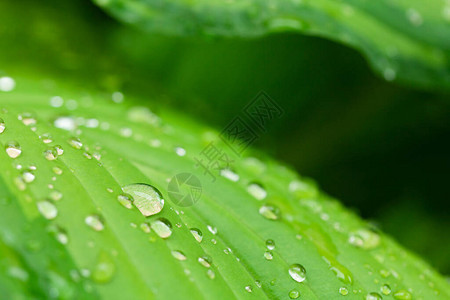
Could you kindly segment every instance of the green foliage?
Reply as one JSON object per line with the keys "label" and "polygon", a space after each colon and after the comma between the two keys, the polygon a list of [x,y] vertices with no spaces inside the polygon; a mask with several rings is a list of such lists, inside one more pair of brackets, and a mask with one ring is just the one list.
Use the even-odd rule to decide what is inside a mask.
{"label": "green foliage", "polygon": [[[339,299],[348,291],[347,299],[360,299],[371,293],[383,294],[383,299],[401,299],[401,293],[411,293],[415,299],[437,299],[450,297],[449,284],[426,264],[402,248],[372,225],[363,221],[317,189],[316,185],[282,165],[251,150],[243,157],[235,157],[234,170],[240,177],[236,182],[219,175],[214,183],[195,166],[195,157],[212,141],[222,148],[227,149],[213,130],[162,108],[155,114],[147,108],[114,103],[109,95],[93,92],[77,92],[75,88],[17,78],[17,89],[0,94],[0,115],[6,128],[0,135],[0,188],[1,194],[0,225],[1,277],[2,299],[90,298],[95,299],[183,299],[187,298],[230,299],[285,299],[299,292],[301,299]],[[145,218],[136,207],[119,202],[123,187],[136,183],[150,184],[160,190],[166,202],[161,212]],[[198,203],[189,207],[176,207],[168,197],[167,180],[181,172],[194,172],[202,181],[203,193]],[[161,237],[154,221],[170,222],[170,236]],[[256,181],[266,192],[259,201],[248,187]],[[200,243],[191,232],[194,227],[203,233]],[[260,207],[273,207],[275,214],[267,214]],[[186,155],[176,154],[175,147],[186,149]],[[306,278],[303,282],[302,266],[306,269]],[[269,240],[275,241],[274,249]],[[116,94],[114,100],[122,99]]]}
{"label": "green foliage", "polygon": [[385,79],[390,81],[397,78],[401,81],[407,81],[423,86],[450,89],[450,35],[450,3],[441,0],[419,1],[354,1],[312,0],[264,1],[260,0],[232,1],[220,0],[216,1],[198,0],[191,1],[177,0],[166,1],[124,0],[96,0],[95,2],[126,23],[131,23],[148,31],[180,35],[193,35],[255,37],[273,32],[288,31],[295,31],[328,38],[351,46],[362,52],[367,57],[371,64]]}

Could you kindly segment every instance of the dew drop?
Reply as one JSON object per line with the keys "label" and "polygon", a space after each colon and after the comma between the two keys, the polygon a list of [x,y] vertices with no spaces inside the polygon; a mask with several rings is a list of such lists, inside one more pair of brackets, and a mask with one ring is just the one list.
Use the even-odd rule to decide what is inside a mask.
{"label": "dew drop", "polygon": [[61,175],[63,173],[62,169],[61,169],[58,167],[53,167],[52,170],[56,175]]}
{"label": "dew drop", "polygon": [[63,146],[57,145],[54,147],[54,150],[56,150],[57,155],[60,156],[64,154],[64,151],[62,147]]}
{"label": "dew drop", "polygon": [[82,148],[83,144],[82,143],[79,139],[74,137],[74,138],[69,139],[68,142],[70,146],[78,150]]}
{"label": "dew drop", "polygon": [[380,236],[375,232],[371,230],[365,229],[360,229],[355,232],[352,232],[349,236],[348,242],[354,246],[359,248],[366,249],[366,250],[376,248],[380,243]]}
{"label": "dew drop", "polygon": [[58,159],[57,158],[57,153],[55,149],[51,148],[52,149],[46,149],[48,150],[44,151],[44,157],[48,160],[50,161]]}
{"label": "dew drop", "polygon": [[164,200],[160,192],[154,187],[150,185],[146,184],[133,184],[125,186],[121,189],[133,197],[133,203],[144,216],[149,216],[154,215],[158,213],[163,209],[164,205]]}
{"label": "dew drop", "polygon": [[264,256],[266,260],[271,260],[273,259],[273,255],[271,251],[265,251]]}
{"label": "dew drop", "polygon": [[218,232],[217,228],[215,227],[210,226],[212,225],[207,225],[207,229],[214,235],[216,235]]}
{"label": "dew drop", "polygon": [[294,289],[290,291],[289,294],[290,299],[295,299],[299,298],[300,294],[300,292],[298,290]]}
{"label": "dew drop", "polygon": [[229,169],[223,169],[220,171],[220,175],[230,180],[230,181],[237,182],[239,179],[240,178],[238,174]]}
{"label": "dew drop", "polygon": [[210,279],[214,279],[215,277],[215,272],[213,270],[209,269],[208,269],[206,273],[207,275]]}
{"label": "dew drop", "polygon": [[145,233],[149,233],[151,232],[151,228],[149,224],[147,223],[141,223],[140,225],[140,229]]}
{"label": "dew drop", "polygon": [[34,181],[35,180],[35,176],[32,172],[31,170],[26,170],[22,173],[22,177],[25,183],[30,183]]}
{"label": "dew drop", "polygon": [[406,15],[411,24],[415,26],[418,26],[422,25],[423,21],[423,19],[420,13],[416,10],[412,8],[411,8],[406,11]]}
{"label": "dew drop", "polygon": [[260,207],[259,212],[261,215],[267,219],[272,220],[276,220],[280,219],[281,214],[280,210],[276,207],[272,205],[264,205]]}
{"label": "dew drop", "polygon": [[389,295],[391,293],[391,289],[389,285],[388,284],[384,284],[380,289],[382,294],[387,295]]}
{"label": "dew drop", "polygon": [[186,260],[186,257],[184,253],[180,251],[176,250],[175,250],[171,252],[173,256],[174,257],[178,260],[182,261]]}
{"label": "dew drop", "polygon": [[128,209],[132,209],[133,205],[132,204],[132,200],[129,196],[125,194],[122,194],[117,197],[118,202],[124,207]]}
{"label": "dew drop", "polygon": [[0,77],[0,91],[4,92],[8,92],[13,90],[14,89],[16,84],[14,79],[10,77],[8,77],[4,76],[6,77]]}
{"label": "dew drop", "polygon": [[63,195],[60,191],[56,190],[52,190],[54,191],[51,191],[49,195],[50,199],[52,199],[54,201],[58,201],[62,199]]}
{"label": "dew drop", "polygon": [[201,243],[203,238],[203,234],[202,233],[199,229],[195,228],[191,228],[190,231],[193,236],[197,242]]}
{"label": "dew drop", "polygon": [[68,244],[69,240],[68,236],[65,230],[62,229],[58,226],[52,226],[50,227],[49,228],[49,232],[51,232],[55,237],[57,241],[64,245]]}
{"label": "dew drop", "polygon": [[253,290],[251,286],[249,285],[245,287],[245,289],[248,293],[252,293]]}
{"label": "dew drop", "polygon": [[50,105],[53,107],[61,107],[64,103],[64,99],[59,96],[55,96],[51,98],[50,99]]}
{"label": "dew drop", "polygon": [[306,278],[306,270],[302,265],[298,264],[294,264],[290,266],[289,270],[289,274],[292,278],[294,280],[298,282],[303,282]]}
{"label": "dew drop", "polygon": [[182,157],[186,155],[186,150],[184,148],[180,147],[176,147],[175,149],[175,153],[179,156]]}
{"label": "dew drop", "polygon": [[41,201],[37,203],[37,207],[39,211],[43,217],[49,220],[54,219],[57,217],[58,213],[58,211],[55,205],[49,201]]}
{"label": "dew drop", "polygon": [[365,300],[381,300],[382,298],[382,296],[377,293],[373,292],[372,292],[368,294],[367,294],[365,298]]}
{"label": "dew drop", "polygon": [[52,142],[53,142],[52,138],[50,134],[46,133],[47,134],[44,134],[40,137],[42,140],[44,144],[48,144]]}
{"label": "dew drop", "polygon": [[14,159],[21,155],[22,151],[20,145],[16,142],[9,142],[7,146],[6,147],[6,152],[9,157]]}
{"label": "dew drop", "polygon": [[31,113],[23,113],[18,116],[18,119],[22,121],[23,124],[27,126],[34,125],[38,122],[36,120],[34,117]]}
{"label": "dew drop", "polygon": [[257,183],[252,183],[248,185],[247,190],[252,196],[258,200],[262,200],[266,198],[267,194],[266,190],[259,184]]}
{"label": "dew drop", "polygon": [[70,117],[58,117],[54,122],[54,126],[57,128],[62,129],[67,131],[71,131],[75,130],[76,126],[76,122],[75,122],[74,118]]}
{"label": "dew drop", "polygon": [[412,298],[412,296],[410,292],[406,290],[397,290],[393,295],[394,298],[400,300],[411,300]]}
{"label": "dew drop", "polygon": [[104,230],[104,225],[99,215],[90,215],[85,218],[85,224],[89,226],[91,228],[96,231],[100,231]]}
{"label": "dew drop", "polygon": [[258,288],[261,288],[262,286],[261,281],[257,280],[256,279],[255,284]]}
{"label": "dew drop", "polygon": [[0,134],[3,133],[6,127],[4,120],[1,118],[0,119]]}
{"label": "dew drop", "polygon": [[266,239],[266,245],[267,249],[272,250],[276,249],[275,248],[275,243],[272,239],[268,239],[267,241]]}
{"label": "dew drop", "polygon": [[165,239],[166,238],[170,237],[172,233],[172,226],[170,222],[166,219],[165,218],[161,218],[151,222],[151,229],[160,237]]}
{"label": "dew drop", "polygon": [[105,252],[101,252],[99,256],[98,260],[92,272],[92,280],[96,282],[101,284],[108,283],[113,277],[115,273],[115,269],[116,269],[113,259]]}
{"label": "dew drop", "polygon": [[210,268],[212,263],[212,261],[211,257],[210,257],[206,255],[198,258],[198,262],[203,266],[207,268]]}
{"label": "dew drop", "polygon": [[340,287],[339,289],[339,293],[344,296],[347,295],[348,295],[348,289],[345,287]]}

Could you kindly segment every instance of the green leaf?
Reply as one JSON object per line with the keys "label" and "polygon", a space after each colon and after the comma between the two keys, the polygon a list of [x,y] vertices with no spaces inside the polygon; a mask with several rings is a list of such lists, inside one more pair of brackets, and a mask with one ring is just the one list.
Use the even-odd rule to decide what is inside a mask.
{"label": "green leaf", "polygon": [[[0,254],[0,288],[7,299],[33,299],[50,298],[73,299],[284,299],[300,295],[300,299],[340,299],[345,293],[348,299],[362,299],[372,292],[382,295],[384,299],[407,299],[410,294],[416,299],[437,299],[450,297],[450,290],[445,280],[428,265],[398,245],[391,239],[319,190],[313,182],[300,176],[285,166],[250,149],[243,157],[234,155],[233,176],[215,174],[215,182],[197,166],[196,158],[212,141],[220,150],[230,151],[214,130],[163,108],[151,107],[158,115],[147,108],[132,105],[133,99],[126,98],[124,103],[114,103],[109,95],[18,78],[16,90],[0,93],[0,115],[4,129],[0,136]],[[188,172],[198,177],[202,186],[202,193],[198,202],[190,206],[177,206],[169,195],[168,182],[174,175]],[[145,207],[147,199],[160,201]],[[115,101],[121,100],[121,94],[114,94]],[[165,205],[159,213],[161,202],[161,195]],[[139,199],[139,209],[132,203]]]}
{"label": "green leaf", "polygon": [[441,0],[415,1],[386,0],[380,1],[349,1],[315,0],[261,1],[255,0],[239,1],[173,0],[164,2],[139,0],[95,0],[95,2],[125,22],[133,24],[148,31],[179,35],[198,35],[253,37],[280,31],[294,31],[326,38],[346,44],[362,52],[372,65],[387,81],[398,79],[403,82],[409,82],[420,86],[450,89],[450,79],[450,2]]}

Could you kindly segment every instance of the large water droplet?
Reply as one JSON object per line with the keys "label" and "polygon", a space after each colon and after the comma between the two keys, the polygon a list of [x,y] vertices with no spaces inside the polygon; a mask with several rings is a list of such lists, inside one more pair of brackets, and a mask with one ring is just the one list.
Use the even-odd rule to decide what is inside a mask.
{"label": "large water droplet", "polygon": [[298,264],[294,264],[290,266],[289,270],[289,274],[292,278],[294,280],[298,282],[303,282],[306,278],[306,270],[302,265]]}
{"label": "large water droplet", "polygon": [[16,142],[9,142],[6,147],[6,152],[9,157],[14,159],[21,155],[22,151],[20,145]]}
{"label": "large water droplet", "polygon": [[203,238],[203,234],[202,233],[199,229],[195,228],[191,228],[190,231],[193,236],[197,242],[201,243]]}
{"label": "large water droplet", "polygon": [[55,205],[49,201],[44,200],[46,201],[41,201],[37,203],[37,207],[39,211],[43,217],[50,220],[56,218],[58,214],[58,211]]}
{"label": "large water droplet", "polygon": [[186,257],[184,253],[178,250],[175,250],[171,252],[174,257],[178,260],[182,261],[186,260]]}
{"label": "large water droplet", "polygon": [[114,275],[115,271],[115,265],[113,259],[105,252],[101,252],[99,256],[98,260],[92,272],[92,278],[96,283],[100,283],[101,284],[106,283],[110,281]]}
{"label": "large water droplet", "polygon": [[254,197],[258,200],[263,200],[265,197],[266,199],[267,193],[266,191],[260,184],[256,183],[250,183],[247,188],[247,191]]}
{"label": "large water droplet", "polygon": [[133,197],[133,203],[144,216],[150,216],[159,213],[163,209],[164,205],[164,200],[160,192],[154,187],[150,185],[146,184],[133,184],[123,187],[122,190],[127,193]]}
{"label": "large water droplet", "polygon": [[349,243],[357,247],[365,249],[372,249],[377,247],[380,243],[380,236],[375,232],[371,230],[365,229],[360,229],[355,232],[352,232],[349,236]]}
{"label": "large water droplet", "polygon": [[85,220],[86,225],[87,225],[96,231],[100,231],[104,230],[104,226],[103,221],[102,221],[100,216],[98,215],[90,215],[86,217]]}
{"label": "large water droplet", "polygon": [[156,234],[160,237],[163,238],[167,238],[171,236],[172,232],[172,226],[170,222],[166,219],[165,218],[161,218],[151,222],[151,227]]}
{"label": "large water droplet", "polygon": [[412,299],[412,295],[409,291],[405,290],[397,290],[393,295],[394,298],[400,300],[410,300]]}
{"label": "large water droplet", "polygon": [[267,219],[272,220],[276,220],[280,219],[281,215],[280,209],[272,205],[264,205],[260,207],[259,212],[261,215]]}
{"label": "large water droplet", "polygon": [[369,293],[368,293],[365,298],[365,300],[381,300],[382,298],[382,296],[377,293],[373,292]]}
{"label": "large water droplet", "polygon": [[0,77],[0,91],[4,92],[8,92],[13,90],[14,89],[16,84],[14,79],[10,77],[4,76],[5,77]]}

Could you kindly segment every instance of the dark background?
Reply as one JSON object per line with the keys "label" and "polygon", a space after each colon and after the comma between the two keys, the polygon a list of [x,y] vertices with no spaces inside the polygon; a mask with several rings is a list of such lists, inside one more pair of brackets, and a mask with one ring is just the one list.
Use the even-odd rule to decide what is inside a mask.
{"label": "dark background", "polygon": [[80,89],[99,88],[109,93],[116,90],[148,100],[150,107],[168,106],[192,116],[221,130],[260,90],[264,90],[287,111],[282,119],[272,122],[268,132],[257,141],[256,146],[296,168],[300,174],[314,178],[326,192],[358,211],[365,218],[375,220],[384,231],[392,235],[401,243],[422,256],[443,273],[450,274],[449,196],[450,144],[450,93],[419,90],[407,83],[387,83],[374,74],[363,57],[358,52],[327,40],[290,33],[272,35],[256,40],[165,37],[143,33],[118,23],[87,0],[68,1],[36,0],[0,2],[0,75],[26,72],[38,79],[54,77],[79,84]]}

